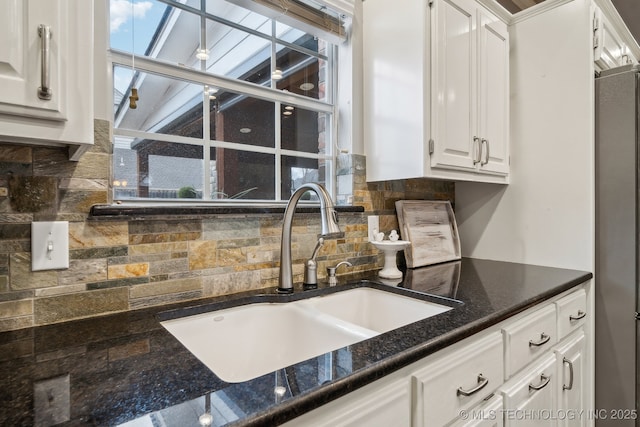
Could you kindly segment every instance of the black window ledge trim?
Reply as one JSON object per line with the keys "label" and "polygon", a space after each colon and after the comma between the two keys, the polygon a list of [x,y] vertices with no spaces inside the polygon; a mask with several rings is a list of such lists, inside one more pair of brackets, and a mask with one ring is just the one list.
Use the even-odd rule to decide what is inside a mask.
{"label": "black window ledge trim", "polygon": [[[89,220],[152,220],[171,219],[176,217],[197,219],[220,215],[266,214],[284,214],[285,205],[248,206],[208,206],[202,205],[184,206],[138,206],[116,205],[95,205],[90,208]],[[364,206],[335,206],[335,210],[339,213],[364,213]],[[307,206],[296,206],[296,213],[317,213],[320,209],[319,205]]]}

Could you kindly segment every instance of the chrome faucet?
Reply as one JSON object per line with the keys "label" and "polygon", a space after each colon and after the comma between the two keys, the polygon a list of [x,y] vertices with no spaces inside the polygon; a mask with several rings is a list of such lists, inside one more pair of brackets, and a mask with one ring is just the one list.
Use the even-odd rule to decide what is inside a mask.
{"label": "chrome faucet", "polygon": [[282,234],[280,263],[279,282],[278,292],[283,293],[289,293],[293,292],[293,279],[291,249],[291,239],[293,216],[297,205],[302,195],[310,190],[316,193],[320,200],[321,228],[321,237],[328,238],[332,238],[339,237],[343,235],[338,227],[336,214],[333,203],[329,194],[325,188],[321,185],[316,183],[307,183],[299,187],[292,195],[286,207],[284,215]]}

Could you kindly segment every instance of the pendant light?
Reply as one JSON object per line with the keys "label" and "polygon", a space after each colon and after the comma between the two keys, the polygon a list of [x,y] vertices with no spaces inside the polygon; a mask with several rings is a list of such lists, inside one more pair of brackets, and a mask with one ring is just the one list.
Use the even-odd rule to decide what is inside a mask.
{"label": "pendant light", "polygon": [[136,73],[135,68],[135,23],[134,4],[134,0],[131,0],[131,11],[132,29],[131,33],[132,45],[132,78],[131,82],[132,86],[131,90],[131,94],[129,97],[129,109],[137,109],[137,101],[139,100],[138,91],[134,84],[135,77]]}

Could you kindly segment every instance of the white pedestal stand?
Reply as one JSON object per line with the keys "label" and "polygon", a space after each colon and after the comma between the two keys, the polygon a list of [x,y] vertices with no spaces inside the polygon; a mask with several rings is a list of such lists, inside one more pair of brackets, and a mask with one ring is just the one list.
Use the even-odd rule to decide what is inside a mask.
{"label": "white pedestal stand", "polygon": [[397,268],[396,261],[396,253],[410,244],[410,241],[397,240],[399,241],[382,240],[384,241],[370,241],[373,245],[384,253],[384,268],[378,272],[379,277],[389,279],[395,279],[402,278],[402,272]]}

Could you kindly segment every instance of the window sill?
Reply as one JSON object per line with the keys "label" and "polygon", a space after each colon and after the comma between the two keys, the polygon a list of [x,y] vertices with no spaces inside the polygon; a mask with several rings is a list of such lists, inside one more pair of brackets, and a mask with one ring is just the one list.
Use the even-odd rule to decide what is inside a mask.
{"label": "window sill", "polygon": [[[89,220],[128,220],[156,220],[179,219],[200,219],[223,215],[273,214],[283,215],[286,205],[273,204],[262,206],[224,206],[188,205],[174,206],[106,205],[92,205],[89,215]],[[362,213],[365,209],[361,206],[335,206],[335,210],[339,213]],[[319,212],[319,205],[300,205],[296,207],[296,213],[312,213]]]}

